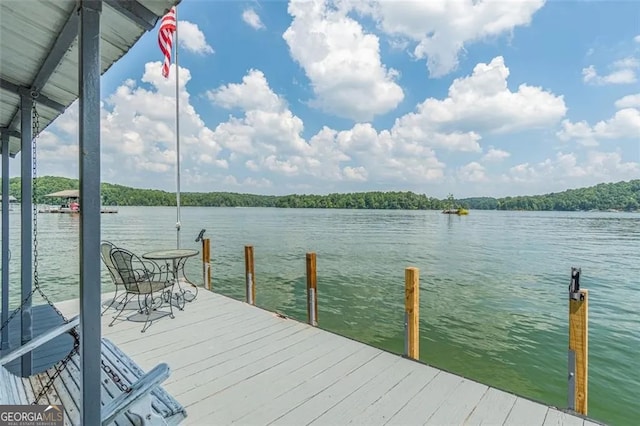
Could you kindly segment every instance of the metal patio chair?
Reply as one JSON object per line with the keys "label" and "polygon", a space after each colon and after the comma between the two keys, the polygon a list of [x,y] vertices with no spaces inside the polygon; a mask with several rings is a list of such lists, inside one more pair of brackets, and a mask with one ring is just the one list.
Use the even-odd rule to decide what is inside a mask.
{"label": "metal patio chair", "polygon": [[[118,280],[122,283],[125,293],[115,316],[108,326],[112,326],[122,313],[129,302],[137,298],[138,308],[138,313],[145,317],[145,322],[142,331],[144,333],[154,320],[167,315],[174,319],[173,308],[171,301],[175,279],[170,268],[162,267],[151,261],[144,261],[132,252],[122,248],[114,247],[110,252],[110,257]],[[165,302],[169,305],[169,312],[156,318],[151,317],[156,315]]]}
{"label": "metal patio chair", "polygon": [[126,293],[121,279],[114,265],[110,255],[112,249],[116,248],[116,245],[108,241],[102,240],[100,248],[100,253],[102,261],[106,267],[115,288],[115,293],[112,299],[103,304],[104,309],[101,315],[103,315],[110,308],[118,309],[122,307]]}

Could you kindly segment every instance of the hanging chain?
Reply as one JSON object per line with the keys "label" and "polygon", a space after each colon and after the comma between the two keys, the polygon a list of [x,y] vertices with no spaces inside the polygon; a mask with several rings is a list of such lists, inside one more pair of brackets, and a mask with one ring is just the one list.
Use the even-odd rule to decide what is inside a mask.
{"label": "hanging chain", "polygon": [[[38,205],[37,150],[37,142],[40,130],[39,115],[35,100],[37,93],[32,94],[34,99],[32,111],[32,174],[33,200],[32,204],[33,220],[33,288],[31,295],[37,290],[40,295],[57,314],[63,319],[65,323],[70,322],[47,296],[40,287],[38,268]],[[40,400],[49,390],[53,385],[56,378],[65,370],[67,365],[79,349],[80,341],[77,330],[75,328],[69,331],[74,340],[73,348],[61,362],[55,364],[53,374],[48,374],[48,380],[35,398],[33,405],[38,404]]]}
{"label": "hanging chain", "polygon": [[[37,141],[40,129],[39,116],[35,100],[37,93],[33,93],[32,124],[32,154],[33,198],[32,202],[33,222],[33,287],[30,293],[24,299],[19,308],[13,311],[7,320],[0,326],[0,330],[4,329],[21,310],[24,305],[31,299],[36,291],[58,315],[62,318],[65,323],[70,322],[40,287],[38,269],[38,214],[37,201],[38,197],[37,164]],[[55,364],[53,374],[47,373],[48,378],[47,382],[36,396],[32,404],[37,405],[44,395],[46,395],[53,386],[56,378],[66,369],[67,365],[79,351],[80,343],[80,335],[75,327],[68,332],[72,335],[74,341],[73,347],[63,360]],[[125,384],[115,371],[105,364],[104,360],[101,359],[101,366],[104,371],[121,391],[127,393],[131,391],[131,388]]]}
{"label": "hanging chain", "polygon": [[37,204],[38,194],[37,187],[38,189],[37,180],[37,142],[39,131],[39,114],[36,106],[36,102],[33,102],[32,137],[32,156],[33,196],[35,202],[32,203],[33,213],[33,273],[34,287],[39,287],[38,264],[38,241],[37,237],[38,229],[38,214]]}
{"label": "hanging chain", "polygon": [[[38,267],[38,251],[37,228],[38,218],[37,201],[33,205],[33,246],[34,268],[33,272],[34,282],[34,289],[31,294],[37,290],[40,295],[57,314],[67,323],[68,320],[51,300],[47,296],[42,290],[39,284]],[[79,351],[80,341],[80,337],[75,327],[70,332],[74,340],[74,346],[70,353],[60,362],[55,365],[55,370],[36,397],[34,403],[37,404],[42,397],[46,394],[53,385],[56,378],[65,370],[66,366]],[[34,101],[33,108],[33,183],[34,199],[37,200],[37,141],[39,133],[39,115]],[[104,371],[121,391],[127,393],[132,389],[124,383],[115,371],[105,364],[104,360],[101,358],[101,366]]]}
{"label": "hanging chain", "polygon": [[[22,301],[18,308],[13,311],[5,322],[0,325],[0,330],[4,329],[17,315],[33,296],[36,291],[40,290],[38,284],[37,261],[37,204],[33,204],[33,228],[34,248],[34,285],[31,291]],[[36,163],[37,158],[36,153],[36,140],[39,130],[39,115],[36,106],[36,102],[33,102],[32,113],[32,140],[33,148],[32,152],[33,166],[32,172],[34,177],[33,182],[33,189],[35,195],[36,193],[36,181],[35,177],[37,172]],[[33,100],[37,97],[37,93],[32,93]]]}
{"label": "hanging chain", "polygon": [[55,379],[65,370],[68,363],[70,362],[74,355],[78,353],[79,349],[79,339],[77,335],[77,331],[73,328],[70,332],[74,337],[74,345],[72,349],[62,361],[55,364],[54,367],[55,371],[51,374],[47,373],[48,379],[46,384],[42,388],[38,394],[36,395],[32,405],[37,405],[42,397],[49,392],[49,391],[53,386]]}
{"label": "hanging chain", "polygon": [[105,371],[112,381],[123,393],[127,393],[131,392],[131,388],[127,385],[126,385],[112,368],[105,363],[103,359],[101,359],[101,368]]}
{"label": "hanging chain", "polygon": [[[37,201],[38,197],[37,158],[37,143],[40,131],[39,114],[36,101],[33,104],[32,137],[32,165],[33,187],[33,196],[34,202],[32,203],[33,209],[33,277],[34,291],[38,291],[40,295],[57,314],[62,317],[65,323],[69,321],[43,291],[40,286],[39,279],[38,264],[38,214]],[[37,92],[33,94],[34,102],[37,97]]]}

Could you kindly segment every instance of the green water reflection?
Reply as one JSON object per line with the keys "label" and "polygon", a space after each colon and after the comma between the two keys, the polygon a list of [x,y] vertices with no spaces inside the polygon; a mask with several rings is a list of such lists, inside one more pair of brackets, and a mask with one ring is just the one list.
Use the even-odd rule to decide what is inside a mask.
{"label": "green water reflection", "polygon": [[[437,212],[183,208],[183,247],[200,248],[193,240],[202,227],[212,241],[213,284],[216,291],[241,300],[244,296],[243,245],[254,244],[258,306],[306,320],[305,252],[316,251],[318,256],[319,326],[396,353],[403,351],[404,267],[420,267],[421,281],[420,307],[421,359],[428,363],[484,383],[560,407],[566,407],[567,313],[567,289],[571,265],[583,267],[583,287],[590,289],[590,315],[589,416],[616,425],[633,425],[640,417],[640,325],[640,214],[529,212],[473,212],[466,217],[443,215]],[[49,293],[59,300],[78,296],[77,217],[60,215],[41,215],[39,228],[40,276]],[[102,216],[102,237],[140,253],[175,245],[175,211],[170,208],[121,208],[119,214]],[[19,214],[12,213],[12,305],[18,304],[19,262]],[[187,271],[195,277],[200,277],[200,264],[190,260]],[[102,290],[112,291],[105,272]]]}

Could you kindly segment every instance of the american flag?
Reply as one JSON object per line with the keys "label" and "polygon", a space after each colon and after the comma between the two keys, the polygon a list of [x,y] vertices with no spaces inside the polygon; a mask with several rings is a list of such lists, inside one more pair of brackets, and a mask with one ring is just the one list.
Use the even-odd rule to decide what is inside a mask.
{"label": "american flag", "polygon": [[173,34],[176,30],[176,10],[173,6],[166,15],[162,19],[158,34],[158,43],[161,51],[164,56],[164,62],[162,68],[162,75],[166,78],[168,78],[171,61]]}

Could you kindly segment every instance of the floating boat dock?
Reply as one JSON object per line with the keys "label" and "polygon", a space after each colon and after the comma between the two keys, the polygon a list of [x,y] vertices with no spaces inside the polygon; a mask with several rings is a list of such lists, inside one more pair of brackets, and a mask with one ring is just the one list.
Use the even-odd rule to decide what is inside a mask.
{"label": "floating boat dock", "polygon": [[[183,311],[175,311],[175,320],[167,317],[155,321],[145,333],[140,333],[140,323],[125,320],[108,327],[111,316],[109,310],[102,318],[102,334],[111,340],[147,371],[162,361],[171,366],[171,375],[162,386],[187,409],[188,416],[184,424],[199,425],[225,425],[235,423],[243,425],[334,425],[341,424],[384,425],[452,424],[549,425],[573,425],[592,426],[598,423],[479,383],[317,328],[215,293],[201,289],[197,299],[187,305]],[[52,353],[67,354],[71,344],[71,337],[62,336],[34,355],[34,367],[50,362]],[[36,321],[40,328],[52,327],[59,318],[48,306],[37,306],[33,315],[49,315],[53,321]],[[56,304],[69,317],[78,313],[78,299]]]}
{"label": "floating boat dock", "polygon": [[[73,210],[67,207],[52,206],[48,206],[41,209],[39,209],[39,213],[45,213],[68,214],[78,214],[81,212],[78,210]],[[116,208],[108,207],[101,207],[100,213],[105,214],[114,214],[119,212]]]}

